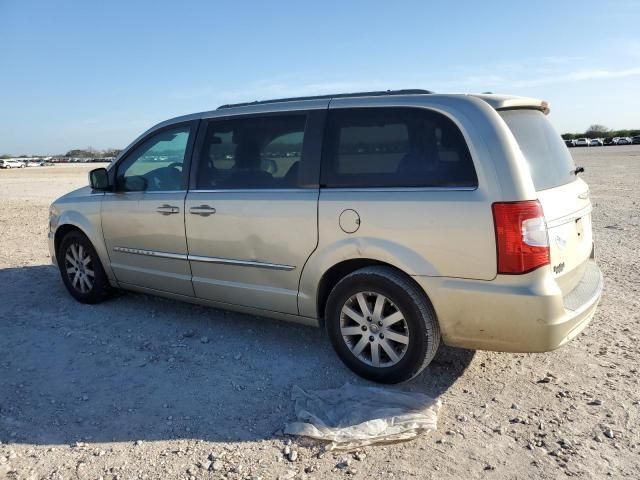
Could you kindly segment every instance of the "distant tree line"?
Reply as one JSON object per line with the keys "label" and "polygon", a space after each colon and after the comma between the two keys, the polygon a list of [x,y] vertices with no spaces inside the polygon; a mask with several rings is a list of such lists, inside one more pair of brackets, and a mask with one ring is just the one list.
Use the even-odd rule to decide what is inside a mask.
{"label": "distant tree line", "polygon": [[38,155],[23,155],[17,156],[9,154],[2,154],[1,156],[0,154],[0,159],[20,158],[27,158],[38,157]]}
{"label": "distant tree line", "polygon": [[605,125],[595,124],[589,127],[585,133],[566,133],[562,134],[562,139],[569,140],[580,138],[596,138],[619,137],[630,137],[640,135],[640,129],[633,129],[611,130],[606,127]]}
{"label": "distant tree line", "polygon": [[[79,158],[105,158],[117,156],[122,150],[113,148],[104,150],[97,150],[90,147],[86,149],[74,149],[69,151],[63,155],[53,155],[56,157]],[[19,156],[9,154],[1,154],[0,159],[17,158],[46,157],[48,157],[52,155],[21,155]]]}
{"label": "distant tree line", "polygon": [[96,150],[91,147],[87,147],[86,149],[74,149],[67,152],[63,157],[74,158],[95,158],[114,157],[118,155],[121,151],[120,149],[116,149]]}

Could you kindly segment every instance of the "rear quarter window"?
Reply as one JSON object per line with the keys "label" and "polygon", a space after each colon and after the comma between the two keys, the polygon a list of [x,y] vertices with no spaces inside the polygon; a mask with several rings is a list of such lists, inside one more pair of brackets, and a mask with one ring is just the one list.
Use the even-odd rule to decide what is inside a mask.
{"label": "rear quarter window", "polygon": [[322,185],[329,188],[404,187],[477,187],[477,178],[470,152],[461,132],[451,120],[440,113],[425,109],[395,107],[391,108],[370,108],[336,109],[329,112],[323,152]]}
{"label": "rear quarter window", "polygon": [[537,191],[544,190],[567,184],[575,180],[574,170],[575,166],[570,153],[560,135],[542,112],[530,109],[519,109],[517,110],[504,110],[499,112],[501,116],[513,134],[527,162],[534,185]]}

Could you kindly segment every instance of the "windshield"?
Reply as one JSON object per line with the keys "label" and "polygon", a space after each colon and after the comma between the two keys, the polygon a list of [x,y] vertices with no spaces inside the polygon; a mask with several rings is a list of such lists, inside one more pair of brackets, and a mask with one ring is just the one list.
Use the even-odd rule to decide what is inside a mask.
{"label": "windshield", "polygon": [[527,160],[534,185],[537,191],[552,188],[566,184],[576,179],[573,172],[575,166],[570,153],[561,137],[543,113],[537,110],[521,109],[517,110],[505,110],[499,112],[509,127],[517,141],[524,156]]}

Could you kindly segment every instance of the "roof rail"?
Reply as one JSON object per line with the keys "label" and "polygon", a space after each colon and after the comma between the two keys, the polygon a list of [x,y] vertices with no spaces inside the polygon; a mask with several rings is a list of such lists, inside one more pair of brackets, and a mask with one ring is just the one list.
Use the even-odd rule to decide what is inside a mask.
{"label": "roof rail", "polygon": [[275,103],[309,100],[324,99],[345,98],[360,97],[398,95],[406,95],[429,94],[434,93],[430,91],[422,89],[403,89],[399,90],[374,91],[366,92],[360,92],[333,94],[314,96],[296,97],[275,99],[231,104],[226,104],[218,107],[217,110],[239,107]]}

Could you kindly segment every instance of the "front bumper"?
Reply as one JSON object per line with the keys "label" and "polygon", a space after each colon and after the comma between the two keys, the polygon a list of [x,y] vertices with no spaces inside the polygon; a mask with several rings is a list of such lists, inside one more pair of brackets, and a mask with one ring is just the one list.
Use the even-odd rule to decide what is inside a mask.
{"label": "front bumper", "polygon": [[431,300],[438,318],[444,343],[451,346],[475,349],[511,352],[542,352],[558,348],[579,334],[587,325],[593,316],[603,291],[603,280],[602,275],[594,260],[588,260],[582,279],[574,289],[564,296],[548,270],[540,269],[525,275],[512,276],[500,275],[492,281],[484,281],[430,277],[414,277],[423,288]]}
{"label": "front bumper", "polygon": [[57,266],[56,254],[55,249],[54,232],[49,231],[48,236],[48,244],[51,261],[53,265]]}

